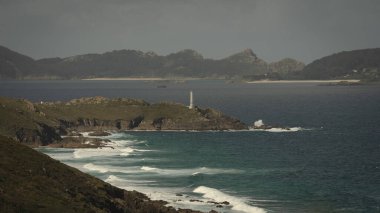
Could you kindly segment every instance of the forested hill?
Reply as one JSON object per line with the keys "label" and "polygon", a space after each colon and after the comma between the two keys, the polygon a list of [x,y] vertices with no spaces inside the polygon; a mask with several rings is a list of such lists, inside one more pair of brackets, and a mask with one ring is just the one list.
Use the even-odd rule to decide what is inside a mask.
{"label": "forested hill", "polygon": [[327,56],[317,60],[307,65],[302,72],[302,76],[306,79],[332,79],[337,78],[360,79],[374,81],[378,81],[380,78],[380,48],[376,48],[374,49],[364,49],[360,50],[346,51]]}
{"label": "forested hill", "polygon": [[4,47],[1,47],[0,62],[0,79],[28,79],[32,78],[47,79],[71,79],[101,77],[162,77],[171,78],[180,77],[215,78],[238,78],[240,79],[251,76],[261,78],[266,76],[270,73],[283,73],[299,71],[304,67],[303,63],[297,61],[293,59],[288,59],[273,63],[268,63],[258,57],[251,49],[247,49],[220,60],[210,59],[206,59],[199,53],[193,50],[187,49],[164,56],[159,55],[153,52],[144,52],[136,50],[117,50],[100,54],[88,54],[80,55],[64,58],[50,58],[35,60],[29,57],[17,53]]}
{"label": "forested hill", "polygon": [[86,54],[63,58],[48,58],[36,60],[13,51],[0,45],[0,79],[77,79],[103,77],[146,77],[179,78],[193,77],[198,78],[213,78],[247,80],[260,80],[264,79],[275,80],[300,80],[305,79],[309,80],[322,79],[360,79],[370,81],[378,81],[380,71],[380,48],[349,51],[342,52],[321,58],[305,66],[302,62],[290,58],[286,58],[276,62],[269,63],[258,57],[250,48],[219,60],[205,58],[199,53],[190,49],[184,50],[164,56],[151,52],[144,52],[136,50],[116,50],[99,54]]}
{"label": "forested hill", "polygon": [[5,47],[1,46],[0,47],[0,79],[17,79],[22,78],[33,73],[33,75],[39,75],[38,72],[38,65],[34,59],[11,50]]}

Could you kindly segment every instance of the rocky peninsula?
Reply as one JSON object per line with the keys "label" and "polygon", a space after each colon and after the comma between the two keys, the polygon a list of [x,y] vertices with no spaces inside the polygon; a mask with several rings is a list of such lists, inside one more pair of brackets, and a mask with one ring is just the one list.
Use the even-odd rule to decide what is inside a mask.
{"label": "rocky peninsula", "polygon": [[0,97],[0,134],[10,137],[17,141],[33,146],[48,145],[54,143],[58,143],[63,140],[62,136],[74,136],[81,132],[122,131],[128,131],[139,130],[143,131],[178,130],[195,130],[199,131],[214,130],[241,130],[249,127],[237,119],[230,117],[214,109],[202,109],[197,107],[190,109],[186,106],[182,104],[165,102],[163,103],[151,104],[142,100],[124,98],[110,99],[102,97],[92,97],[76,99],[65,102],[47,102],[33,103],[24,99],[13,99]]}

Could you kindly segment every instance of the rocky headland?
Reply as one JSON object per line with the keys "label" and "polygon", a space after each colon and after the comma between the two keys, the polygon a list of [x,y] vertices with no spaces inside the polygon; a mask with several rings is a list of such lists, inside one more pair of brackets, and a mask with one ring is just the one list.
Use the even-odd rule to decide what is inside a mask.
{"label": "rocky headland", "polygon": [[246,125],[237,119],[225,115],[217,110],[211,109],[202,109],[197,107],[190,109],[186,106],[182,104],[172,103],[163,103],[151,104],[142,100],[138,100],[125,98],[111,99],[100,97],[94,97],[75,99],[65,102],[49,102],[33,103],[24,99],[13,99],[0,97],[0,134],[10,137],[17,141],[33,146],[47,145],[62,142],[62,146],[66,146],[62,136],[79,136],[78,132],[92,132],[98,136],[104,136],[104,131],[161,130],[196,130],[200,131],[213,130],[240,130],[249,128]]}

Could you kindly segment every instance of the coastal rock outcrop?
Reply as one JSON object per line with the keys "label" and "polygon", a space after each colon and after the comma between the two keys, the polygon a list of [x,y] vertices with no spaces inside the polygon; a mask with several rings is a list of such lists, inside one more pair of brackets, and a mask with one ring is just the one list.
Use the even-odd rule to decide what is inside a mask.
{"label": "coastal rock outcrop", "polygon": [[59,131],[53,127],[49,126],[45,124],[37,124],[37,127],[34,129],[30,129],[22,127],[21,128],[16,130],[15,135],[15,139],[16,139],[21,142],[24,143],[31,145],[46,145],[52,142],[53,141],[60,140],[61,138],[59,134]]}

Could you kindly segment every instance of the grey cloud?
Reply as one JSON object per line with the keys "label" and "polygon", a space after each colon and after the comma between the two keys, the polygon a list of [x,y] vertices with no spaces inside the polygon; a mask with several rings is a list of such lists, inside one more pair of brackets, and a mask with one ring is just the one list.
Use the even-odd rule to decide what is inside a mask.
{"label": "grey cloud", "polygon": [[378,20],[380,20],[380,0],[336,0],[332,1],[326,0],[317,1],[307,0],[279,0],[275,1],[255,0],[113,0],[106,1],[102,0],[0,0],[0,44],[36,58],[59,56],[67,56],[84,53],[109,51],[115,49],[137,49],[165,54],[187,48],[195,49],[207,57],[220,58],[246,48],[251,48],[262,58],[269,61],[278,60],[285,57],[292,57],[307,62],[332,53],[345,50],[380,46]]}

